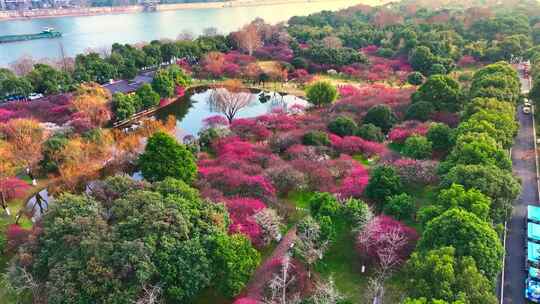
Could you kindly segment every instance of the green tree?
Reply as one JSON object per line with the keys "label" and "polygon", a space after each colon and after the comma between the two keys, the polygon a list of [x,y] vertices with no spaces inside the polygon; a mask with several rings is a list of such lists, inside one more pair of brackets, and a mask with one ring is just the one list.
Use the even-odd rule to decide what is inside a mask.
{"label": "green tree", "polygon": [[319,131],[310,131],[303,135],[302,142],[304,145],[315,146],[328,146],[332,143],[330,141],[327,133]]}
{"label": "green tree", "polygon": [[134,115],[137,111],[134,104],[132,99],[129,96],[122,93],[115,93],[113,96],[113,102],[112,100],[113,107],[113,111],[116,117],[116,119],[120,121],[128,118]]}
{"label": "green tree", "polygon": [[42,150],[43,157],[39,164],[44,173],[58,173],[58,168],[62,161],[62,159],[59,159],[59,153],[68,143],[68,139],[65,135],[61,134],[59,135],[55,135],[49,138],[43,143]]}
{"label": "green tree", "polygon": [[314,218],[318,218],[324,216],[328,216],[334,218],[338,216],[341,212],[341,206],[338,200],[330,193],[323,192],[321,193],[315,193],[309,200],[309,206],[311,213]]}
{"label": "green tree", "polygon": [[464,186],[457,184],[452,184],[450,188],[441,190],[437,198],[437,205],[441,206],[446,210],[458,207],[474,214],[484,220],[489,221],[489,215],[491,204],[491,199],[476,189],[472,188],[466,190]]}
{"label": "green tree", "polygon": [[214,257],[214,265],[216,285],[224,295],[232,298],[239,293],[243,289],[261,260],[261,256],[257,250],[253,248],[249,240],[243,235],[237,234],[230,236],[223,233],[215,236],[211,242],[211,246]]}
{"label": "green tree", "polygon": [[159,94],[163,98],[168,98],[173,96],[174,94],[175,83],[171,78],[167,70],[163,70],[159,69],[155,74],[151,85],[154,91]]}
{"label": "green tree", "polygon": [[62,92],[66,92],[72,89],[72,82],[73,84],[71,77],[67,73],[59,71],[47,65],[43,64],[36,64],[31,72],[27,76],[27,77],[35,91],[38,93],[47,94],[45,95],[56,94]]}
{"label": "green tree", "polygon": [[477,264],[479,270],[485,273],[490,282],[494,282],[502,267],[502,257],[504,253],[502,246],[497,234],[490,225],[479,218],[475,215],[462,209],[454,208],[445,212],[428,223],[418,244],[419,250],[427,250],[438,247],[451,246],[455,248],[457,257],[471,256]]}
{"label": "green tree", "polygon": [[82,54],[77,55],[75,61],[75,66],[74,77],[77,81],[82,82],[94,82],[102,84],[108,82],[112,79],[114,79],[118,76],[117,67],[123,64],[123,62],[117,62],[118,65],[114,65],[101,58],[98,53],[90,53],[86,55]]}
{"label": "green tree", "polygon": [[400,221],[405,220],[411,219],[412,214],[414,213],[416,208],[415,203],[412,197],[405,193],[401,193],[403,194],[393,195],[386,198],[383,209],[383,213],[391,216]]}
{"label": "green tree", "polygon": [[423,159],[430,158],[432,154],[432,144],[426,137],[422,136],[413,135],[405,140],[404,146],[402,150],[402,154],[411,158],[418,159]]}
{"label": "green tree", "polygon": [[452,129],[448,125],[441,123],[433,123],[430,127],[426,135],[427,139],[431,142],[434,150],[438,151],[442,151],[446,152],[447,151],[454,146],[455,141],[454,138],[454,133]]}
{"label": "green tree", "polygon": [[328,125],[328,130],[333,133],[342,136],[350,136],[354,134],[357,129],[357,124],[351,118],[343,116],[338,116],[338,117],[331,121]]}
{"label": "green tree", "polygon": [[27,77],[18,77],[9,70],[0,68],[0,98],[4,97],[15,96],[27,96],[32,93],[34,89],[31,83]]}
{"label": "green tree", "polygon": [[384,135],[382,132],[381,128],[378,127],[370,123],[366,123],[368,124],[363,124],[359,127],[355,133],[355,135],[369,141],[381,142],[384,141]]}
{"label": "green tree", "polygon": [[370,198],[380,202],[384,201],[388,197],[397,194],[401,193],[403,188],[401,180],[396,171],[393,167],[386,165],[382,165],[377,167],[371,172],[369,182],[365,190],[366,196]]}
{"label": "green tree", "polygon": [[154,181],[162,180],[168,177],[176,178],[190,184],[196,179],[197,172],[197,168],[194,156],[184,145],[180,144],[172,137],[165,133],[159,132],[151,136],[148,141],[145,151],[139,158],[139,166],[143,175],[147,180]]}
{"label": "green tree", "polygon": [[363,124],[372,124],[378,127],[385,133],[389,131],[395,123],[397,119],[392,111],[389,106],[383,104],[379,105],[375,105],[370,108],[367,112],[363,119]]}
{"label": "green tree", "polygon": [[330,104],[337,98],[338,94],[336,88],[331,83],[320,81],[322,82],[317,82],[311,85],[307,88],[306,93],[307,98],[310,103],[316,106],[322,106]]}
{"label": "green tree", "polygon": [[506,116],[513,116],[515,113],[515,106],[511,103],[493,98],[483,98],[475,98],[473,99],[465,105],[464,110],[461,117],[462,121],[468,120],[471,116],[483,110],[492,113],[498,113],[502,114]]}
{"label": "green tree", "polygon": [[159,105],[160,99],[160,95],[153,90],[151,85],[149,84],[143,84],[142,86],[137,89],[136,94],[140,100],[143,108],[145,109]]}
{"label": "green tree", "polygon": [[469,165],[493,165],[498,167],[503,170],[511,171],[512,163],[507,152],[500,147],[495,140],[485,133],[467,133],[458,137],[454,148],[445,161],[441,163],[439,170],[441,173],[445,173],[458,164]]}
{"label": "green tree", "polygon": [[412,50],[409,56],[409,61],[414,70],[418,71],[425,75],[428,75],[432,65],[436,62],[436,59],[429,48],[425,46],[419,46]]}
{"label": "green tree", "polygon": [[171,65],[167,70],[168,73],[171,79],[174,81],[175,85],[181,86],[185,88],[189,86],[192,82],[192,81],[191,77],[184,72],[180,67],[176,65]]}
{"label": "green tree", "polygon": [[470,89],[470,94],[471,98],[479,97],[492,98],[498,99],[498,100],[516,103],[521,93],[521,86],[519,78],[516,71],[506,62],[499,62],[486,66],[479,70],[474,74]]}
{"label": "green tree", "polygon": [[429,102],[425,101],[418,101],[420,102],[413,103],[409,106],[405,115],[405,119],[408,120],[412,120],[425,121],[429,120],[431,114],[434,112],[435,108],[433,104]]}
{"label": "green tree", "polygon": [[412,101],[414,103],[422,101],[427,102],[432,104],[436,111],[444,110],[453,112],[458,111],[461,107],[462,98],[460,84],[450,77],[445,75],[434,75],[429,77],[425,83],[419,87],[418,91],[413,94]]}
{"label": "green tree", "polygon": [[[492,286],[490,281],[477,269],[475,261],[470,257],[457,257],[456,250],[452,247],[443,247],[423,252],[416,252],[412,254],[405,267],[405,271],[407,275],[406,286],[410,296],[418,298],[430,299],[434,304],[437,299],[446,301],[450,303],[491,304],[497,303],[497,300],[492,291]],[[417,303],[429,303],[421,301]]]}
{"label": "green tree", "polygon": [[444,177],[441,182],[441,186],[445,188],[449,187],[454,183],[463,185],[467,189],[475,188],[492,199],[492,205],[490,215],[495,222],[501,222],[506,218],[508,210],[511,208],[511,204],[517,197],[521,190],[521,186],[519,180],[514,177],[511,173],[494,166],[472,165],[457,165],[450,170]]}
{"label": "green tree", "polygon": [[492,138],[504,148],[507,149],[511,147],[515,136],[516,136],[519,125],[515,120],[514,115],[508,115],[504,113],[493,111],[480,110],[471,116],[465,121],[459,125],[456,131],[457,135],[458,136],[469,133],[485,133],[492,137]]}

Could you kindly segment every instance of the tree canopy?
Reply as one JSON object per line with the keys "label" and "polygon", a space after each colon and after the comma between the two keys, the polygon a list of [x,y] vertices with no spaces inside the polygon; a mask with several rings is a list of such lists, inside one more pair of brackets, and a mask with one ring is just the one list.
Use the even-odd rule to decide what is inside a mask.
{"label": "tree canopy", "polygon": [[139,166],[145,179],[152,181],[157,181],[165,179],[167,177],[173,177],[182,180],[190,185],[195,180],[197,173],[197,168],[194,155],[183,145],[178,143],[174,138],[167,134],[162,132],[157,132],[149,138],[145,151],[139,158]]}

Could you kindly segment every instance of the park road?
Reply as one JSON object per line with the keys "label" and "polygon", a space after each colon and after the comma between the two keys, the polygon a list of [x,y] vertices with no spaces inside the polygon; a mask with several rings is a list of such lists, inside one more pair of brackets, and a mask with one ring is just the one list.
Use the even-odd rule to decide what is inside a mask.
{"label": "park road", "polygon": [[[533,119],[531,114],[523,114],[521,105],[518,108],[518,119],[520,124],[520,128],[512,150],[513,172],[522,180],[522,192],[514,204],[513,211],[508,223],[508,228],[506,244],[506,251],[503,304],[523,304],[527,302],[524,297],[525,291],[525,284],[526,274],[524,270],[525,252],[525,221],[527,205],[532,204],[538,204],[538,184],[536,174],[536,159],[535,161]],[[529,82],[527,78],[522,78],[522,91],[528,91],[529,87]]]}

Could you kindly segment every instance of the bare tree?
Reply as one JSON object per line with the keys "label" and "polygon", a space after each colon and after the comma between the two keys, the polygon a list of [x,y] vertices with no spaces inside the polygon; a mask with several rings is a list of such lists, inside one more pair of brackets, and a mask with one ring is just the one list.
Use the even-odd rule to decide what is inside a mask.
{"label": "bare tree", "polygon": [[322,40],[323,45],[328,48],[342,48],[343,46],[342,40],[339,37],[335,36],[328,36]]}
{"label": "bare tree", "polygon": [[268,284],[268,287],[270,291],[270,296],[263,299],[263,303],[268,304],[295,304],[300,303],[300,297],[299,293],[290,293],[290,285],[294,284],[296,280],[296,276],[293,274],[294,268],[290,256],[286,255],[283,259],[280,271],[275,274]]}
{"label": "bare tree", "polygon": [[211,110],[224,114],[230,123],[231,123],[239,111],[250,105],[254,98],[252,94],[242,86],[241,82],[237,80],[230,80],[225,82],[222,86],[213,89],[209,100],[209,103]]}
{"label": "bare tree", "polygon": [[210,27],[203,29],[202,35],[204,36],[211,37],[218,36],[219,34],[219,32],[217,28],[215,27]]}
{"label": "bare tree", "polygon": [[178,33],[177,40],[180,41],[191,41],[194,39],[194,35],[192,31],[187,29],[184,29],[179,35]]}
{"label": "bare tree", "polygon": [[388,230],[380,229],[379,225],[372,221],[366,225],[363,231],[359,234],[358,239],[359,245],[365,248],[375,248],[375,257],[378,262],[378,266],[374,275],[370,280],[368,286],[368,291],[367,295],[369,300],[376,299],[378,303],[382,303],[384,292],[384,285],[387,279],[389,278],[396,267],[403,262],[401,251],[408,245],[409,239],[405,232],[397,227]]}
{"label": "bare tree", "polygon": [[306,262],[308,269],[308,277],[311,277],[311,271],[312,265],[322,258],[329,244],[328,240],[321,240],[321,233],[319,224],[311,217],[307,217],[298,224],[297,233],[298,237],[293,250]]}
{"label": "bare tree", "polygon": [[316,287],[314,294],[310,297],[314,304],[336,304],[344,298],[337,289],[334,282],[331,276],[327,282],[317,282]]}
{"label": "bare tree", "polygon": [[10,268],[8,272],[2,280],[4,285],[8,286],[2,286],[3,291],[7,291],[19,296],[28,291],[32,294],[32,303],[45,303],[42,292],[44,288],[33,276],[32,274],[27,271],[24,267],[15,266]]}
{"label": "bare tree", "polygon": [[162,290],[160,286],[158,285],[155,285],[151,286],[144,286],[143,289],[143,293],[141,297],[134,302],[134,304],[156,304],[161,302],[160,300],[161,298]]}
{"label": "bare tree", "polygon": [[12,61],[9,65],[10,69],[18,76],[22,76],[26,75],[32,71],[34,66],[37,62],[29,55],[23,55],[13,62]]}
{"label": "bare tree", "polygon": [[263,231],[263,240],[265,244],[269,244],[273,240],[280,242],[282,235],[280,229],[281,221],[282,221],[281,217],[277,214],[275,210],[270,208],[265,208],[253,215],[254,220],[255,219],[256,223],[260,225],[260,226]]}
{"label": "bare tree", "polygon": [[252,23],[246,26],[237,32],[233,33],[233,37],[236,42],[241,49],[246,52],[251,56],[256,49],[263,46],[263,44],[261,36],[257,29],[257,25]]}

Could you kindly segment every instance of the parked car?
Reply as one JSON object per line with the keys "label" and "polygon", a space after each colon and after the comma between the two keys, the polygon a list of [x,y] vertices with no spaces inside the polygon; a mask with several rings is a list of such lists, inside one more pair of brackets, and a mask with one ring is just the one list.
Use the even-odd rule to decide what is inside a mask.
{"label": "parked car", "polygon": [[28,97],[29,100],[36,100],[44,97],[44,95],[40,93],[31,93]]}
{"label": "parked car", "polygon": [[531,112],[531,107],[529,106],[524,106],[522,110],[524,114],[530,114]]}

